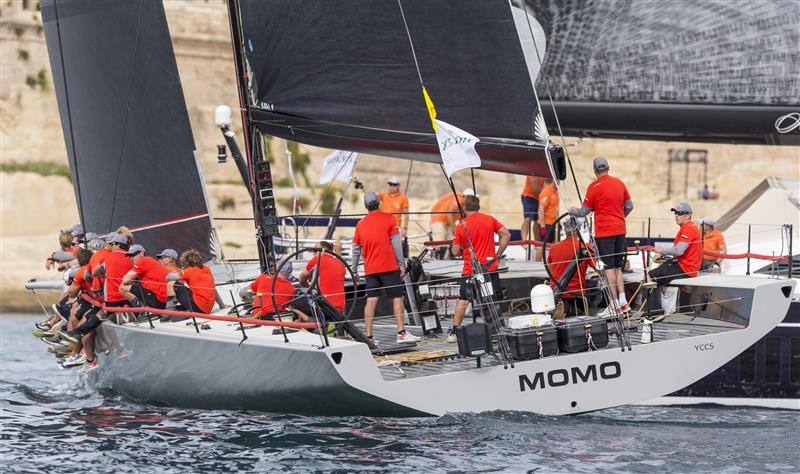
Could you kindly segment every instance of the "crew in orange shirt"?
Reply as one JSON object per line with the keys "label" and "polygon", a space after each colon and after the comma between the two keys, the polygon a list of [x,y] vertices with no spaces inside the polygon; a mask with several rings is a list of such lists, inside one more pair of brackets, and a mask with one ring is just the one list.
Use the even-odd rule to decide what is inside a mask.
{"label": "crew in orange shirt", "polygon": [[622,270],[626,257],[626,224],[625,219],[633,209],[633,203],[627,189],[622,181],[609,175],[609,164],[605,157],[596,157],[593,161],[593,169],[597,179],[589,185],[581,208],[572,208],[568,211],[574,217],[584,217],[594,211],[594,232],[597,254],[604,267],[603,272],[608,282],[612,300],[601,316],[610,316],[628,311],[628,303],[625,292]]}
{"label": "crew in orange shirt", "polygon": [[720,273],[723,258],[716,257],[705,255],[706,251],[719,253],[723,254],[727,252],[726,244],[723,236],[720,231],[715,230],[715,220],[709,217],[705,217],[700,221],[702,228],[703,248],[704,254],[701,269],[710,271],[716,273]]}
{"label": "crew in orange shirt", "polygon": [[146,306],[161,309],[165,308],[167,297],[166,287],[167,283],[167,276],[171,271],[152,257],[146,256],[144,247],[139,244],[133,244],[126,253],[133,263],[133,268],[125,274],[119,287],[119,291],[132,306]]}
{"label": "crew in orange shirt", "polygon": [[[566,219],[563,224],[566,235],[565,239],[549,247],[547,260],[554,280],[549,283],[564,304],[567,316],[577,316],[583,314],[588,314],[588,303],[585,299],[586,289],[586,272],[589,266],[596,268],[594,260],[589,249],[582,246],[578,234],[578,230],[575,219]],[[561,282],[565,272],[576,260],[578,265],[572,277],[566,284],[564,289],[557,287],[556,281]]]}
{"label": "crew in orange shirt", "polygon": [[[239,294],[243,299],[254,293],[252,313],[259,317],[265,316],[269,318],[273,317],[275,314],[286,310],[289,302],[295,297],[296,291],[295,287],[289,280],[292,274],[293,266],[291,261],[286,261],[280,265],[279,273],[276,278],[269,274],[263,274],[256,278],[249,287],[242,288]],[[276,279],[274,293],[277,309],[273,303],[272,291],[273,279]]]}
{"label": "crew in orange shirt", "polygon": [[528,240],[530,237],[530,227],[532,221],[534,225],[533,236],[535,237],[540,235],[540,229],[538,221],[539,199],[539,195],[544,185],[545,178],[530,176],[525,177],[525,185],[521,195],[521,199],[523,210],[523,222],[521,226],[521,234],[522,240]]}
{"label": "crew in orange shirt", "polygon": [[[180,259],[183,270],[169,272],[168,277],[166,310],[176,310],[178,301],[185,310],[195,312],[210,313],[216,300],[216,287],[212,272],[208,267],[203,265],[203,260],[201,254],[193,248],[183,252]],[[159,255],[167,254],[167,249]],[[183,284],[176,281],[183,280]]]}
{"label": "crew in orange shirt", "polygon": [[[539,203],[538,220],[542,234],[542,241],[546,243],[551,243],[557,241],[557,229],[551,229],[557,218],[559,206],[559,197],[557,189],[553,180],[549,178],[547,178],[539,196]],[[536,261],[541,261],[541,248],[537,248],[537,254]]]}
{"label": "crew in orange shirt", "polygon": [[[456,221],[459,219],[458,210],[458,203],[463,204],[464,196],[470,195],[474,195],[474,191],[467,187],[463,192],[454,194],[450,192],[443,196],[435,203],[431,209],[432,214],[430,220],[432,240],[437,241],[449,240],[452,236],[452,230]],[[438,249],[436,257],[441,259],[445,257],[446,253],[447,247],[443,246]]]}
{"label": "crew in orange shirt", "polygon": [[674,257],[650,272],[650,277],[660,285],[665,285],[678,278],[696,277],[702,263],[702,245],[700,232],[697,226],[691,219],[693,210],[688,203],[682,202],[671,209],[675,216],[676,223],[680,228],[671,247],[657,246],[654,257],[657,261],[662,256],[669,256]]}
{"label": "crew in orange shirt", "polygon": [[166,267],[172,272],[176,272],[180,271],[179,263],[178,261],[179,257],[177,251],[168,247],[155,256],[161,264]]}

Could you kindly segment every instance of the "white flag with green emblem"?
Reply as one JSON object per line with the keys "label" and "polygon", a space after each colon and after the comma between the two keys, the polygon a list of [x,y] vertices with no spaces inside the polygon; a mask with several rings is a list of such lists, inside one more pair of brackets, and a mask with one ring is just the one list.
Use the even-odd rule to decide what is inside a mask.
{"label": "white flag with green emblem", "polygon": [[340,181],[345,183],[349,183],[357,162],[358,153],[347,151],[335,151],[325,158],[323,165],[323,169],[320,176],[320,184],[325,184],[335,180]]}
{"label": "white flag with green emblem", "polygon": [[448,177],[452,177],[453,173],[463,169],[480,167],[481,161],[479,156],[475,149],[475,145],[479,142],[479,138],[472,135],[467,132],[445,122],[435,119],[436,126],[436,136],[445,171]]}

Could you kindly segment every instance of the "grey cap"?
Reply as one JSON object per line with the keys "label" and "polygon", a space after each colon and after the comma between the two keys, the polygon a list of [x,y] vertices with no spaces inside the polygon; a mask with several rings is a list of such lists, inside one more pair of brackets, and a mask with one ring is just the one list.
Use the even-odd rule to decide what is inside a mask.
{"label": "grey cap", "polygon": [[96,239],[98,239],[98,235],[96,233],[92,232],[87,232],[85,235],[85,239],[87,242]]}
{"label": "grey cap", "polygon": [[178,259],[178,254],[176,250],[169,248],[162,250],[159,254],[155,256],[159,258],[164,257],[168,257],[172,258],[176,260]]}
{"label": "grey cap", "polygon": [[139,244],[135,244],[130,247],[126,253],[128,255],[134,255],[140,252],[145,252],[145,248],[141,245]]}
{"label": "grey cap", "polygon": [[279,275],[291,275],[293,270],[293,265],[291,261],[292,260],[286,260],[286,261],[279,263]]}
{"label": "grey cap", "polygon": [[565,219],[562,223],[564,230],[570,232],[568,231],[573,231],[578,230],[578,224],[577,220],[573,218],[568,218],[570,219]]}
{"label": "grey cap", "polygon": [[388,184],[399,185],[400,183],[399,178],[395,176],[391,176],[387,181]]}
{"label": "grey cap", "polygon": [[367,206],[371,203],[376,202],[380,202],[378,196],[375,192],[369,191],[364,194],[364,202],[365,206]]}
{"label": "grey cap", "polygon": [[84,230],[82,225],[81,224],[77,224],[73,226],[72,226],[69,232],[74,236],[83,235],[84,235]]}
{"label": "grey cap", "polygon": [[713,218],[706,216],[707,217],[703,217],[700,221],[701,224],[705,224],[710,226],[714,226],[716,222]]}
{"label": "grey cap", "polygon": [[680,202],[672,208],[670,210],[673,212],[678,212],[691,213],[693,212],[692,208],[688,203],[684,202]]}
{"label": "grey cap", "polygon": [[89,240],[87,244],[87,249],[94,252],[99,250],[103,248],[105,246],[105,242],[102,240],[98,238],[94,238],[94,239]]}
{"label": "grey cap", "polygon": [[112,243],[125,244],[129,243],[127,237],[116,232],[112,232],[107,235],[106,240],[107,243]]}
{"label": "grey cap", "polygon": [[605,157],[599,156],[594,158],[593,162],[593,166],[594,170],[601,171],[607,170],[609,169],[609,165],[608,161]]}

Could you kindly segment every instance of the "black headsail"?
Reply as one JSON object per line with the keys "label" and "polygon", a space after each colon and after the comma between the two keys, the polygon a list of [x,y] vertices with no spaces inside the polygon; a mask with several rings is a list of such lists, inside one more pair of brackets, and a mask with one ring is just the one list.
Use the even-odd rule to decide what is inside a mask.
{"label": "black headsail", "polygon": [[[230,0],[232,13],[237,14],[241,27],[238,47],[247,60],[250,119],[262,132],[309,144],[441,163],[398,3],[394,1],[367,2],[356,0],[321,1],[309,0]],[[425,85],[436,106],[438,118],[480,138],[477,148],[484,169],[516,173],[550,174],[545,149],[549,144],[543,129],[537,137],[534,125],[538,109],[532,80],[508,0],[403,0],[402,4]]]}
{"label": "black headsail", "polygon": [[134,231],[135,239],[153,253],[169,247],[180,251],[190,248],[198,249],[207,259],[211,256],[211,222],[204,188],[195,156],[195,146],[162,2],[149,0],[111,1],[83,0],[43,0],[41,6],[45,33],[71,171],[82,223],[87,231],[106,233],[124,224]]}

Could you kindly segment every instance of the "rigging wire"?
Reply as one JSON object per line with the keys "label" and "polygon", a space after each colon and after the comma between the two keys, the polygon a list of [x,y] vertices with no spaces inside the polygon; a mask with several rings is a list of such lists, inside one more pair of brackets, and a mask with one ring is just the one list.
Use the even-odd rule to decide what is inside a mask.
{"label": "rigging wire", "polygon": [[84,217],[84,211],[82,201],[82,195],[79,176],[79,166],[77,160],[77,154],[73,129],[69,96],[69,87],[67,79],[60,25],[61,20],[58,14],[58,0],[53,0],[54,11],[56,19],[55,23],[57,32],[62,75],[64,82],[64,94],[66,105],[67,116],[69,127],[70,140],[72,151],[72,158],[75,181],[76,191],[79,209],[79,217],[82,227],[86,228]]}

